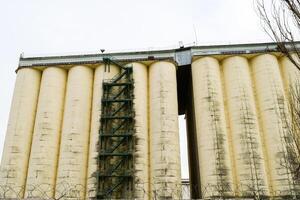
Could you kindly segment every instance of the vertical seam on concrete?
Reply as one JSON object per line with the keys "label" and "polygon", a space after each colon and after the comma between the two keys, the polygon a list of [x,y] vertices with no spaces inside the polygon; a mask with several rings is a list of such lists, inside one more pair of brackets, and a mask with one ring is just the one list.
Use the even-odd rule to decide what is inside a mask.
{"label": "vertical seam on concrete", "polygon": [[58,144],[58,149],[57,160],[56,165],[57,165],[56,169],[54,185],[54,193],[53,195],[55,198],[56,192],[57,178],[58,174],[59,162],[61,146],[62,134],[62,130],[64,122],[64,116],[66,100],[66,96],[68,84],[69,76],[69,70],[66,71],[67,75],[65,76],[67,76],[66,80],[64,96],[63,105],[62,117],[60,130],[60,134]]}
{"label": "vertical seam on concrete", "polygon": [[147,122],[148,126],[147,128],[148,142],[147,140],[148,148],[147,156],[148,162],[148,182],[148,196],[150,200],[152,197],[152,190],[151,192],[152,186],[151,188],[152,181],[152,177],[151,166],[152,168],[151,161],[151,149],[152,142],[151,144],[152,138],[150,132],[150,111],[149,113],[150,109],[150,66],[151,65],[147,66]]}
{"label": "vertical seam on concrete", "polygon": [[86,161],[85,180],[85,186],[82,188],[84,188],[83,195],[84,199],[86,197],[87,189],[88,183],[87,185],[88,179],[88,171],[89,165],[88,167],[89,161],[89,157],[90,151],[89,153],[90,147],[90,139],[91,133],[92,127],[91,129],[92,123],[92,117],[93,104],[94,90],[95,74],[96,76],[95,71],[97,69],[92,69],[92,73],[93,73],[92,77],[91,92],[90,110],[90,117],[89,124],[90,122],[88,134],[87,151]]}
{"label": "vertical seam on concrete", "polygon": [[[161,164],[163,156],[165,159],[165,154],[163,146],[163,143],[165,143],[164,139],[162,139],[162,135],[165,134],[163,128],[163,121],[165,116],[163,112],[164,108],[164,103],[165,101],[163,91],[164,93],[164,86],[162,83],[162,74],[161,72],[162,70],[160,66],[157,70],[159,73],[159,81],[158,79],[159,85],[159,109],[160,119],[159,124],[160,130],[155,133],[158,134],[159,134],[159,142],[156,141],[155,143],[155,147],[154,147],[157,151],[157,146],[159,146],[159,154],[160,152],[159,160],[159,164],[160,162]],[[166,180],[166,168],[162,169],[164,170],[164,172],[163,176],[160,177],[159,181],[157,181],[157,167],[158,165],[155,161],[155,174],[154,172],[155,179],[154,184],[155,194],[154,198],[156,199],[156,198],[160,199],[162,193],[165,195],[166,185],[167,187]],[[157,182],[161,184],[159,184],[160,186],[163,184],[162,188],[157,188]],[[164,190],[160,193],[157,191],[161,189],[163,189]],[[162,170],[161,166],[160,165],[159,170]],[[157,144],[158,142],[159,144],[159,145]]]}

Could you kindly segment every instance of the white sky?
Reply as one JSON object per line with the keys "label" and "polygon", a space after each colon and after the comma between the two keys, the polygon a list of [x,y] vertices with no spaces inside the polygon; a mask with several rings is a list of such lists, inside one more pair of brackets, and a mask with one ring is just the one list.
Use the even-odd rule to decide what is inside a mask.
{"label": "white sky", "polygon": [[[138,50],[154,48],[178,47],[178,41],[188,44],[198,41],[198,45],[205,44],[221,44],[244,43],[266,42],[270,40],[260,27],[259,21],[254,9],[253,0],[134,0],[53,0],[49,1],[31,0],[0,0],[0,95],[0,156],[2,152],[11,100],[14,87],[15,75],[14,71],[17,67],[20,53],[24,51],[25,55],[40,55],[68,53],[81,53],[95,51],[100,49],[125,51],[130,50]],[[188,176],[186,159],[182,163],[183,178]],[[185,123],[181,117],[180,124],[181,137],[185,132]],[[182,149],[183,158],[187,158],[186,151]],[[181,145],[185,145],[186,141],[182,140]]]}

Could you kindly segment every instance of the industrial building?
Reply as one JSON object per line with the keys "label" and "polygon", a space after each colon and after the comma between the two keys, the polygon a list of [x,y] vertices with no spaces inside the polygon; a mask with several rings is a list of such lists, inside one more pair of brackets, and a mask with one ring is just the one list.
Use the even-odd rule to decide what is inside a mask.
{"label": "industrial building", "polygon": [[[182,189],[179,142],[178,115],[186,114],[191,198],[204,199],[264,199],[275,198],[292,199],[300,198],[300,185],[294,179],[288,166],[286,139],[288,135],[287,126],[289,85],[296,82],[300,75],[289,59],[278,52],[276,44],[271,43],[249,44],[183,47],[176,49],[153,51],[129,52],[37,57],[20,57],[19,65],[16,71],[17,77],[12,101],[0,171],[0,198],[11,199],[96,199],[182,199]],[[186,190],[187,181],[183,183]]]}

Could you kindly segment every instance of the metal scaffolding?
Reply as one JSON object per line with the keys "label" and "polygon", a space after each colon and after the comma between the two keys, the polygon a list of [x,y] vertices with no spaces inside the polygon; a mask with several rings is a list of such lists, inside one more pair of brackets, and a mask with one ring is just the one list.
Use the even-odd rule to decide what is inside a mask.
{"label": "metal scaffolding", "polygon": [[124,198],[126,199],[133,198],[134,169],[133,164],[134,140],[134,111],[133,107],[134,91],[133,77],[132,75],[133,71],[132,66],[124,66],[108,58],[104,59],[105,66],[105,70],[110,70],[110,65],[112,64],[120,67],[121,72],[112,79],[103,81],[102,111],[101,114],[101,122],[99,134],[99,145],[98,168],[98,178],[97,195],[96,199],[112,199]]}

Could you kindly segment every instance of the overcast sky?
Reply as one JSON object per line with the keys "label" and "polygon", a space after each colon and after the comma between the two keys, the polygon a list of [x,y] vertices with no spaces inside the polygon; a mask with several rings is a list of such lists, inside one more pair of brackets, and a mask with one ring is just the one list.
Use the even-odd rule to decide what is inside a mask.
{"label": "overcast sky", "polygon": [[[197,42],[198,45],[209,44],[225,44],[266,42],[270,40],[262,30],[254,9],[253,0],[133,0],[53,0],[49,1],[31,0],[0,0],[0,84],[0,156],[2,152],[14,83],[16,75],[14,71],[17,67],[20,53],[24,52],[25,55],[40,55],[95,52],[103,48],[107,51],[111,50],[118,51],[153,49],[178,47],[178,42],[181,41],[185,44],[192,44]],[[186,158],[182,165],[183,177],[187,177],[187,163]],[[181,118],[180,127],[181,137],[185,132],[184,122]],[[182,148],[182,154],[186,156],[186,150]],[[185,146],[185,141],[182,139],[181,145]]]}

